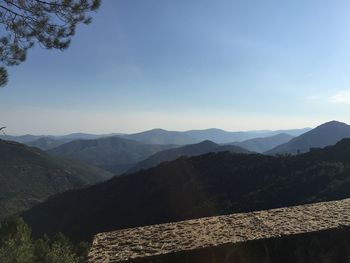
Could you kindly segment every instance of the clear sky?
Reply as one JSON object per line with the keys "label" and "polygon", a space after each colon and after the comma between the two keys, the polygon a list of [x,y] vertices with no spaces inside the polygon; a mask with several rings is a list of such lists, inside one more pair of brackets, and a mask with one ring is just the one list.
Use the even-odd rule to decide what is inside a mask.
{"label": "clear sky", "polygon": [[74,132],[106,133],[111,132],[132,132],[155,128],[182,130],[216,127],[231,130],[270,129],[312,127],[329,120],[340,120],[350,124],[350,0],[296,0],[290,1],[264,0],[105,0],[90,26],[80,26],[70,48],[66,52],[44,50],[39,47],[30,50],[27,61],[19,66],[10,68],[10,83],[0,90],[0,110],[1,124],[8,126],[7,132],[11,134],[60,134]]}

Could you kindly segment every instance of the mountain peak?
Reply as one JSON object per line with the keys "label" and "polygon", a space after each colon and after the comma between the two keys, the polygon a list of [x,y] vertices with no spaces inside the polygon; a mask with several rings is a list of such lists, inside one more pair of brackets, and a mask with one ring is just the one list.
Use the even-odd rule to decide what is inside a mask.
{"label": "mountain peak", "polygon": [[196,145],[202,145],[205,146],[203,145],[208,146],[217,146],[219,145],[210,140],[205,140],[201,142]]}
{"label": "mountain peak", "polygon": [[328,127],[348,127],[350,126],[345,123],[334,120],[327,122],[320,125],[315,128],[315,129],[319,128]]}
{"label": "mountain peak", "polygon": [[327,146],[336,144],[336,143],[345,138],[350,138],[350,126],[345,123],[333,120],[320,125],[310,131],[303,134],[293,139],[287,143],[278,146],[271,150],[266,153],[271,154],[282,153],[280,154],[288,153],[295,154],[308,152],[312,148],[323,148]]}
{"label": "mountain peak", "polygon": [[167,132],[167,130],[160,128],[155,128],[153,129],[147,131],[149,132]]}

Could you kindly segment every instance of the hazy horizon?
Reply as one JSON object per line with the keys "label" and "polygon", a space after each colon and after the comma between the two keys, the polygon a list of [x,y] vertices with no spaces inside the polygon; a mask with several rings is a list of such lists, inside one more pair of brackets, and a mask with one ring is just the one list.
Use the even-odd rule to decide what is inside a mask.
{"label": "hazy horizon", "polygon": [[294,130],[314,129],[317,126],[313,127],[290,128],[282,129],[260,129],[238,130],[228,130],[215,127],[211,127],[200,129],[195,129],[197,128],[192,129],[176,130],[167,129],[160,127],[155,127],[150,129],[140,130],[125,132],[116,131],[110,132],[97,132],[97,133],[85,131],[81,131],[79,130],[66,133],[13,133],[5,132],[8,130],[7,127],[4,129],[4,133],[0,133],[0,137],[5,135],[6,136],[23,136],[27,135],[40,136],[62,136],[74,134],[81,134],[100,135],[123,134],[127,135],[129,134],[133,134],[155,130],[163,130],[173,132],[185,132],[199,130],[209,130],[213,129],[220,130],[227,132],[252,132],[252,133],[256,132],[258,137],[258,133],[270,132],[283,131]]}
{"label": "hazy horizon", "polygon": [[[132,129],[127,129],[124,127],[118,127],[117,122],[113,125],[109,124],[107,129],[103,122],[107,123],[114,118],[107,119],[105,115],[101,114],[100,116],[90,116],[82,121],[80,118],[80,122],[75,122],[74,119],[68,119],[68,124],[62,126],[64,127],[51,126],[52,119],[56,119],[63,122],[67,121],[67,119],[59,119],[59,114],[56,115],[48,112],[37,112],[36,116],[40,116],[42,114],[47,114],[45,117],[41,116],[40,118],[34,119],[29,118],[24,121],[18,121],[25,113],[20,113],[19,119],[13,118],[7,123],[1,123],[6,127],[5,132],[6,134],[15,136],[28,134],[35,135],[55,135],[59,136],[74,133],[101,134],[122,133],[129,134],[141,132],[154,129],[162,129],[170,131],[185,131],[194,130],[219,129],[231,132],[263,131],[267,130],[272,131],[310,128],[314,128],[324,123],[334,120],[334,119],[322,119],[318,121],[311,122],[296,120],[296,122],[300,121],[300,125],[292,127],[288,120],[283,120],[283,118],[275,119],[271,122],[262,117],[257,121],[247,124],[248,120],[245,123],[239,116],[235,117],[243,124],[237,123],[236,125],[228,120],[227,123],[215,122],[215,116],[211,116],[212,123],[218,123],[218,126],[205,126],[207,122],[203,121],[204,126],[199,123],[203,120],[197,120],[200,125],[194,126],[195,121],[189,120],[187,128],[178,129],[176,125],[166,125],[167,120],[165,115],[164,119],[160,118],[155,123],[165,123],[165,126],[151,126],[152,124],[147,124],[147,118],[141,117],[145,122],[138,122],[139,118],[133,118],[130,122]],[[350,123],[343,120],[335,119],[337,121],[346,123]],[[176,119],[173,115],[168,121],[176,120]],[[11,117],[17,116],[12,113]],[[31,128],[26,129],[26,125]],[[84,129],[80,127],[84,125]],[[269,123],[269,125],[264,124]]]}

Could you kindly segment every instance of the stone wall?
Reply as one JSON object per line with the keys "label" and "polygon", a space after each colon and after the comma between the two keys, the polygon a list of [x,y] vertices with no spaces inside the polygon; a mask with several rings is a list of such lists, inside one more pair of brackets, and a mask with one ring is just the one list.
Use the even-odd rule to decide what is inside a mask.
{"label": "stone wall", "polygon": [[102,262],[179,263],[226,263],[281,262],[285,263],[292,262],[343,262],[350,262],[349,256],[350,242],[350,199],[255,212],[204,218],[173,223],[128,229],[106,233],[96,234],[89,256],[89,262]]}

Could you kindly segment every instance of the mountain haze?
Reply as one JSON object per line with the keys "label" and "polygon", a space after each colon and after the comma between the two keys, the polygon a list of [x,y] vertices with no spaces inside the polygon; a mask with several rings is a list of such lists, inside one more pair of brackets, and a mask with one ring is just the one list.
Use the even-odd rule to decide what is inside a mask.
{"label": "mountain haze", "polygon": [[162,129],[153,129],[151,130],[133,134],[125,135],[121,136],[124,138],[137,141],[142,143],[149,144],[167,144],[182,145],[194,143],[199,142],[199,140],[188,135],[182,132],[174,131],[169,131]]}
{"label": "mountain haze", "polygon": [[16,136],[6,135],[0,135],[0,140],[14,141],[16,142],[23,143],[27,143],[29,142],[34,141],[43,137],[45,136],[39,135],[33,135],[27,134],[25,135]]}
{"label": "mountain haze", "polygon": [[234,141],[238,141],[243,140],[247,138],[251,138],[251,132],[231,132],[219,129],[213,128],[209,129],[199,130],[192,130],[184,132],[186,134],[201,141],[208,140],[212,141],[216,143],[226,143]]}
{"label": "mountain haze", "polygon": [[131,140],[114,136],[115,137],[109,137],[92,140],[75,140],[55,148],[48,151],[50,155],[60,156],[76,160],[102,168],[116,174],[120,174],[126,171],[140,161],[144,160],[151,155],[157,152],[174,147],[170,145],[156,145],[146,144]]}
{"label": "mountain haze", "polygon": [[142,169],[146,169],[157,166],[159,164],[166,161],[171,161],[176,159],[182,156],[195,156],[205,154],[211,152],[222,152],[226,151],[234,153],[246,153],[246,154],[250,153],[249,151],[240,147],[231,145],[225,145],[221,146],[213,142],[207,140],[197,144],[192,144],[181,147],[170,149],[156,153],[145,160],[140,162],[134,167],[127,172],[132,173],[138,171]]}
{"label": "mountain haze", "polygon": [[48,136],[44,136],[46,137],[42,137],[36,140],[25,143],[27,145],[32,147],[36,147],[42,150],[47,150],[60,146],[72,140],[70,139],[56,139],[52,137]]}
{"label": "mountain haze", "polygon": [[283,133],[293,136],[298,136],[310,130],[309,128],[304,128],[302,129],[280,130],[274,131],[268,130],[246,131],[240,131],[234,132],[226,131],[219,129],[192,130],[184,132],[186,134],[201,141],[206,140],[210,140],[216,143],[226,144],[234,142],[239,142],[256,138],[261,138],[274,136]]}
{"label": "mountain haze", "polygon": [[294,138],[294,136],[287,134],[283,133],[272,136],[260,138],[255,138],[241,142],[235,142],[231,145],[235,145],[246,149],[250,151],[259,152],[257,153],[262,153],[271,149],[277,146],[287,142]]}
{"label": "mountain haze", "polygon": [[101,134],[76,133],[71,133],[73,134],[61,135],[33,135],[29,134],[16,136],[10,135],[0,135],[0,139],[9,141],[13,141],[21,143],[28,144],[28,145],[35,142],[35,141],[43,138],[66,142],[74,140],[83,139],[89,140],[94,139],[113,136],[122,135],[121,133]]}
{"label": "mountain haze", "polygon": [[[142,132],[129,134],[118,133],[100,134],[75,133],[64,135],[30,135],[30,134],[18,136],[4,135],[0,135],[0,139],[19,142],[21,143],[36,144],[36,140],[43,138],[46,138],[54,140],[67,142],[75,140],[91,140],[116,136],[137,141],[148,144],[171,144],[182,145],[198,143],[205,140],[210,140],[216,143],[231,143],[237,141],[241,141],[259,137],[268,137],[282,133],[289,134],[293,136],[297,136],[310,130],[309,128],[284,130],[279,130],[275,131],[269,130],[248,131],[236,132],[225,131],[220,129],[212,128],[212,129],[181,131],[169,131],[162,129],[154,129]],[[38,141],[39,146],[42,144]]]}
{"label": "mountain haze", "polygon": [[339,141],[345,138],[350,138],[350,126],[344,123],[339,122],[335,121],[331,121],[323,124],[315,128],[310,131],[295,138],[284,144],[278,146],[266,152],[266,154],[295,154],[308,152],[312,148],[322,148],[327,146],[336,144]]}
{"label": "mountain haze", "polygon": [[82,139],[80,140],[90,140],[102,138],[107,137],[123,135],[121,133],[117,133],[101,134],[97,134],[79,133],[72,133],[70,134],[58,136],[49,136],[59,140],[70,140],[70,141]]}

